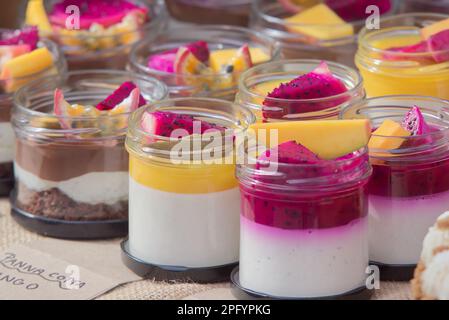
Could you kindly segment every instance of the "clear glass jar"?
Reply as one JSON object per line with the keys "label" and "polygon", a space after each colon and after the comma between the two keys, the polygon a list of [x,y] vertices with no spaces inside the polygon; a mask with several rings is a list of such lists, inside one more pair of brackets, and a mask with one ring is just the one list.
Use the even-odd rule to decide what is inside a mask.
{"label": "clear glass jar", "polygon": [[[449,16],[441,14],[410,13],[393,16],[381,20],[381,30],[375,30],[363,29],[359,35],[359,48],[355,57],[356,64],[363,78],[366,91],[368,97],[373,97],[389,95],[407,94],[432,96],[444,99],[449,99],[449,67],[447,62],[438,63],[434,62],[429,64],[435,52],[413,53],[395,52],[382,49],[382,45],[387,48],[400,46],[404,39],[415,39],[420,42],[420,28],[435,22],[449,18]],[[446,55],[449,50],[439,52]]]}
{"label": "clear glass jar", "polygon": [[[288,28],[297,27],[302,26],[294,23],[288,23],[283,19],[295,15],[284,8],[280,1],[266,0],[255,0],[253,3],[250,24],[251,28],[261,32],[271,37],[280,42],[281,46],[282,57],[286,59],[316,59],[334,61],[349,66],[354,67],[354,55],[357,49],[357,33],[365,24],[365,20],[351,21],[354,29],[354,35],[343,37],[327,40],[314,39],[313,41],[308,37],[296,32],[289,31]],[[387,15],[396,11],[397,0],[391,0],[389,4],[387,3],[382,12]],[[337,26],[324,24],[313,26],[322,33],[327,32],[331,32]],[[338,1],[333,1],[336,6]]]}
{"label": "clear glass jar", "polygon": [[400,11],[404,13],[409,12],[409,13],[416,12],[429,12],[449,14],[449,0],[402,0]]}
{"label": "clear glass jar", "polygon": [[[110,35],[103,31],[90,27],[90,29],[74,30],[53,26],[53,32],[47,36],[58,43],[65,54],[68,62],[69,70],[104,69],[125,69],[128,61],[128,56],[131,48],[134,43],[148,36],[153,36],[159,33],[166,28],[168,19],[165,7],[162,1],[158,0],[131,0],[135,3],[148,9],[147,18],[148,21],[137,27],[127,26],[122,28],[125,31],[115,31]],[[55,4],[60,3],[62,0],[45,0],[45,5],[48,15],[50,15]],[[103,28],[98,23],[97,28]]]}
{"label": "clear glass jar", "polygon": [[[400,122],[408,110],[415,105],[419,106],[427,123],[436,130],[426,135],[422,135],[406,137],[399,148],[390,150],[380,149],[370,149],[370,160],[373,167],[373,174],[369,183],[370,256],[370,260],[382,266],[388,266],[397,268],[410,266],[409,271],[395,280],[405,280],[413,276],[413,270],[420,257],[423,240],[430,226],[434,224],[437,217],[448,209],[449,197],[449,102],[431,97],[411,96],[390,96],[369,99],[344,109],[341,114],[341,118],[347,119],[360,118],[370,118],[373,128],[378,127],[384,120],[389,119]],[[383,137],[392,141],[398,137]]]}
{"label": "clear glass jar", "polygon": [[296,164],[278,163],[276,172],[263,166],[255,158],[251,158],[254,153],[251,148],[246,150],[246,161],[237,167],[237,176],[240,184],[241,196],[241,217],[239,282],[242,288],[259,295],[281,298],[310,298],[344,296],[350,292],[366,289],[366,270],[368,263],[368,225],[367,184],[371,171],[366,147],[342,159],[316,164]]}
{"label": "clear glass jar", "polygon": [[[350,103],[363,99],[365,95],[361,76],[356,70],[333,62],[326,62],[333,75],[344,83],[349,90],[341,94],[324,98],[306,99],[286,99],[270,98],[266,97],[267,93],[271,91],[281,83],[287,82],[299,76],[310,72],[320,64],[320,60],[297,60],[287,60],[277,61],[260,65],[252,68],[243,73],[239,82],[239,88],[236,98],[236,102],[252,110],[258,121],[271,122],[287,120],[300,120],[337,119],[341,108]],[[269,106],[264,106],[264,101],[269,101]],[[306,112],[301,112],[301,109],[306,110]]]}
{"label": "clear glass jar", "polygon": [[[235,170],[233,138],[235,132],[244,132],[250,123],[255,122],[251,111],[227,101],[207,98],[179,98],[162,101],[136,111],[131,117],[126,145],[130,159],[129,245],[130,254],[138,260],[166,271],[192,269],[201,272],[205,269],[217,269],[235,265],[239,258],[239,220],[240,204],[238,184],[235,178]],[[201,149],[183,150],[182,154],[188,161],[180,163],[173,158],[172,148],[178,141],[173,142],[170,138],[149,134],[142,130],[141,123],[144,112],[167,111],[187,115],[228,128],[225,135],[227,143],[221,147],[216,162],[208,163],[202,159],[191,161],[196,151],[204,152],[208,148],[199,142]],[[193,137],[193,146],[200,139]],[[224,277],[229,279],[230,269]]]}
{"label": "clear glass jar", "polygon": [[205,0],[167,0],[166,4],[171,15],[179,21],[203,24],[220,24],[244,26],[248,26],[248,21],[251,3],[251,0]]}
{"label": "clear glass jar", "polygon": [[113,237],[126,235],[128,210],[128,158],[124,145],[129,113],[120,113],[113,115],[89,116],[55,116],[54,111],[54,92],[56,88],[64,89],[65,99],[72,104],[95,105],[103,100],[125,81],[131,81],[139,87],[142,95],[148,101],[164,99],[167,94],[167,87],[155,79],[118,70],[86,70],[70,72],[64,77],[47,77],[23,87],[15,95],[12,122],[16,135],[14,166],[16,185],[12,198],[12,212],[15,219],[30,230],[54,237],[79,239]]}
{"label": "clear glass jar", "polygon": [[[207,26],[203,25],[199,26],[178,28],[171,29],[155,38],[140,42],[134,46],[130,55],[130,60],[129,69],[134,72],[152,76],[164,82],[169,88],[171,97],[204,96],[229,100],[234,100],[237,87],[236,81],[229,81],[229,74],[197,75],[184,75],[175,73],[171,73],[155,70],[148,67],[148,58],[153,55],[169,50],[178,48],[184,44],[201,40],[206,41],[211,51],[220,49],[231,48],[238,48],[246,43],[251,47],[256,47],[260,48],[272,59],[277,59],[279,55],[278,48],[273,40],[261,34],[245,28],[226,26]],[[217,83],[216,88],[211,88],[210,83]],[[235,73],[231,76],[238,79],[238,74]]]}
{"label": "clear glass jar", "polygon": [[57,45],[49,40],[41,40],[38,45],[40,47],[46,47],[51,53],[53,57],[53,65],[37,73],[18,78],[12,78],[0,80],[0,166],[0,196],[7,196],[13,187],[14,181],[13,170],[14,142],[14,133],[10,122],[11,112],[13,105],[13,98],[14,92],[22,86],[35,79],[45,76],[58,74],[61,75],[65,74],[67,68],[65,60]]}

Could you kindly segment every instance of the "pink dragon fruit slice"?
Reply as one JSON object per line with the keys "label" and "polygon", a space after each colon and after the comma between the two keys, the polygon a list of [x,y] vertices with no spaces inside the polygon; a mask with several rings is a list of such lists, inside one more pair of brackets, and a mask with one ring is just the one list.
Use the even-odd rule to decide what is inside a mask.
{"label": "pink dragon fruit slice", "polygon": [[5,31],[0,34],[0,46],[21,45],[28,45],[32,51],[33,50],[36,49],[39,38],[38,30],[36,26],[29,26],[19,30],[9,31]]}
{"label": "pink dragon fruit slice", "polygon": [[311,164],[316,163],[321,161],[318,156],[308,149],[295,141],[287,141],[275,147],[265,151],[264,153],[259,156],[258,160],[266,161],[270,162],[276,159],[276,153],[277,155],[277,163],[300,164]]}
{"label": "pink dragon fruit slice", "polygon": [[418,106],[413,106],[406,114],[401,124],[403,128],[410,132],[411,132],[412,135],[421,135],[426,134],[432,131],[426,122],[422,113]]}
{"label": "pink dragon fruit slice", "polygon": [[198,133],[194,131],[194,121],[200,121],[200,132],[201,134],[210,129],[214,129],[224,131],[225,128],[216,124],[198,120],[193,117],[194,116],[179,114],[166,111],[157,111],[153,112],[145,112],[142,117],[141,124],[142,129],[147,133],[166,137],[170,137],[173,130],[180,129],[185,129],[189,134]]}
{"label": "pink dragon fruit slice", "polygon": [[136,5],[130,1],[124,0],[62,0],[54,5],[49,18],[51,23],[60,27],[65,28],[67,19],[71,13],[66,13],[66,8],[71,5],[74,5],[80,8],[80,29],[89,29],[94,22],[105,27],[109,27],[122,21],[124,17],[133,12],[136,12],[145,16],[149,13],[146,7]]}
{"label": "pink dragon fruit slice", "polygon": [[[294,79],[285,84],[282,84],[267,95],[267,97],[272,98],[291,100],[304,100],[328,97],[334,96],[345,92],[348,90],[343,82],[332,75],[326,63],[323,60],[320,65],[311,72]],[[263,105],[267,107],[275,107],[276,111],[271,111],[270,108],[264,108],[263,115],[266,118],[279,118],[287,114],[304,113],[318,111],[334,107],[346,101],[348,97],[342,97],[334,100],[318,103],[296,102],[281,102],[268,99],[264,100]]]}
{"label": "pink dragon fruit slice", "polygon": [[379,13],[382,14],[389,12],[392,8],[392,4],[391,0],[379,0],[375,1],[369,0],[326,0],[325,3],[343,19],[346,21],[350,21],[361,20],[367,18],[369,14],[366,12],[366,8],[370,5],[376,5],[379,9]]}
{"label": "pink dragon fruit slice", "polygon": [[435,62],[440,63],[445,61],[449,61],[449,30],[444,30],[440,32],[433,35],[427,40],[428,48],[433,53],[432,55]]}
{"label": "pink dragon fruit slice", "polygon": [[152,69],[164,72],[173,73],[174,73],[174,63],[176,59],[178,49],[172,49],[172,50],[161,52],[163,53],[153,55],[148,58],[148,66],[151,70]]}
{"label": "pink dragon fruit slice", "polygon": [[[133,82],[127,81],[129,82],[125,82],[109,96],[95,107],[99,110],[111,110],[115,107],[122,104],[124,100],[131,96],[131,94],[137,87]],[[147,103],[139,91],[139,96],[138,103],[137,107],[141,107]]]}
{"label": "pink dragon fruit slice", "polygon": [[208,46],[207,42],[203,41],[195,41],[197,42],[190,43],[184,46],[185,47],[200,61],[204,63],[206,63],[209,59],[210,52]]}

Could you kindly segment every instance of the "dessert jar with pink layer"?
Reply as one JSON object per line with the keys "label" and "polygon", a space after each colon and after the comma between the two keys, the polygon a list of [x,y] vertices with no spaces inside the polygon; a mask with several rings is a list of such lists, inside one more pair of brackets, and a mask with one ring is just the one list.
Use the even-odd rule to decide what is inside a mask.
{"label": "dessert jar with pink layer", "polygon": [[368,210],[366,185],[372,169],[369,165],[367,147],[341,158],[312,164],[304,163],[275,163],[278,168],[266,168],[260,165],[258,161],[249,157],[245,163],[237,167],[237,176],[240,184],[241,198],[241,208],[240,265],[238,273],[234,272],[233,278],[237,279],[241,289],[251,295],[280,298],[310,298],[327,297],[338,298],[353,294],[365,294],[366,269],[368,265]]}
{"label": "dessert jar with pink layer", "polygon": [[[166,27],[167,15],[162,1],[155,0],[46,0],[29,1],[27,9],[25,23],[29,25],[37,25],[42,35],[50,38],[59,44],[67,59],[70,70],[91,69],[124,69],[131,46],[136,42],[147,36],[154,36]],[[76,19],[79,14],[79,21]]]}
{"label": "dessert jar with pink layer", "polygon": [[435,98],[414,96],[390,96],[369,99],[360,104],[352,106],[342,111],[341,117],[346,119],[359,118],[371,118],[373,128],[379,127],[386,119],[400,122],[408,111],[415,105],[419,107],[429,128],[429,133],[405,137],[391,136],[379,136],[374,133],[371,139],[385,139],[385,143],[392,145],[400,139],[400,147],[391,150],[370,148],[370,160],[373,167],[373,174],[369,184],[370,260],[381,267],[380,278],[394,280],[409,280],[413,275],[414,268],[419,260],[423,240],[428,230],[438,216],[449,209],[449,102]]}

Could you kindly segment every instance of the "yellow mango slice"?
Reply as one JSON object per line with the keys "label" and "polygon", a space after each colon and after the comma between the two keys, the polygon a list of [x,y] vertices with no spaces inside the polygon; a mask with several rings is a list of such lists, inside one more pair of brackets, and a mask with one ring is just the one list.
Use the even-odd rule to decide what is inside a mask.
{"label": "yellow mango slice", "polygon": [[[368,144],[371,133],[371,127],[368,119],[358,119],[354,120],[322,120],[300,121],[275,122],[271,123],[254,123],[249,128],[255,130],[249,132],[254,134],[260,139],[260,134],[266,134],[265,138],[267,142],[267,147],[271,148],[281,143],[293,140],[301,144],[316,154],[322,159],[334,159],[340,157],[357,150]],[[277,130],[278,137],[277,141],[270,141],[271,130]],[[264,132],[259,129],[266,129]]]}
{"label": "yellow mango slice", "polygon": [[411,135],[411,133],[405,129],[398,123],[387,118],[372,134],[372,136],[368,144],[369,148],[376,149],[388,149],[386,150],[396,149],[400,147],[404,140],[404,139],[398,137],[407,137]]}
{"label": "yellow mango slice", "polygon": [[447,18],[447,19],[439,21],[421,29],[421,34],[425,41],[426,40],[431,36],[445,30],[449,30],[449,18]]}
{"label": "yellow mango slice", "polygon": [[32,52],[21,55],[6,62],[3,66],[2,72],[0,76],[1,79],[11,79],[29,76],[44,70],[52,66],[53,62],[53,56],[47,48],[43,47],[32,51]]}
{"label": "yellow mango slice", "polygon": [[52,32],[52,28],[47,15],[44,5],[43,0],[29,0],[26,11],[26,17],[25,24],[29,25],[33,25],[37,26],[40,31],[47,32]]}
{"label": "yellow mango slice", "polygon": [[319,4],[300,12],[293,16],[283,20],[288,24],[287,29],[292,32],[300,33],[313,38],[321,40],[329,40],[347,37],[354,34],[353,26],[342,19],[325,4]]}
{"label": "yellow mango slice", "polygon": [[[231,48],[229,49],[215,50],[210,53],[209,62],[211,68],[216,72],[222,71],[222,66],[227,64],[237,55],[238,49]],[[261,48],[254,47],[250,47],[249,49],[253,65],[259,64],[270,60],[270,56],[264,52]]]}

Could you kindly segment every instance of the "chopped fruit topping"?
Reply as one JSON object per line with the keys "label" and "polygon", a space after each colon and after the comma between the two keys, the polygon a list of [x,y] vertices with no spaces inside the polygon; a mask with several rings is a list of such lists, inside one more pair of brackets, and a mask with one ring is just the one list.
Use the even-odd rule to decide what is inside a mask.
{"label": "chopped fruit topping", "polygon": [[338,0],[326,0],[325,3],[337,14],[346,21],[350,21],[366,19],[371,13],[366,13],[366,8],[371,5],[376,5],[379,10],[380,15],[390,11],[392,7],[392,0],[378,0],[374,1],[370,0],[344,0],[346,1]]}
{"label": "chopped fruit topping", "polygon": [[[268,141],[268,147],[289,141],[294,140],[310,150],[322,159],[335,159],[344,156],[361,148],[368,143],[371,133],[371,129],[369,120],[365,119],[355,120],[322,120],[300,121],[277,122],[267,123],[256,123],[251,125],[249,129],[253,129],[255,134],[266,134],[265,141]],[[272,143],[269,138],[271,130],[276,130],[278,134],[278,141]],[[265,132],[258,130],[266,128]]]}
{"label": "chopped fruit topping", "polygon": [[419,108],[420,107],[414,106],[408,111],[403,120],[401,124],[403,128],[410,132],[412,136],[425,134],[431,132],[430,128],[426,122],[422,113]]}
{"label": "chopped fruit topping", "polygon": [[[267,95],[268,98],[286,99],[295,100],[304,99],[302,100],[328,97],[337,95],[345,92],[348,90],[343,82],[334,76],[330,71],[324,60],[320,65],[311,72],[300,76],[287,83],[282,83]],[[285,104],[285,102],[281,102],[268,99],[264,100],[263,105],[269,107],[277,107],[282,111],[270,111],[268,108],[264,110],[264,117],[269,118],[277,118],[285,114],[290,114],[311,112],[318,111],[334,107],[346,101],[348,97],[343,97],[334,101],[329,101],[318,103],[304,103],[302,102]]]}
{"label": "chopped fruit topping", "polygon": [[287,24],[287,28],[292,32],[303,34],[313,39],[324,40],[330,40],[352,36],[354,33],[353,26],[343,20],[325,4],[320,4],[307,9],[291,17],[284,19]]}
{"label": "chopped fruit topping", "polygon": [[258,160],[267,161],[272,161],[273,157],[273,154],[277,154],[277,163],[302,164],[309,164],[316,163],[322,161],[315,154],[305,147],[299,144],[294,141],[287,141],[273,148],[266,151],[258,157]]}
{"label": "chopped fruit topping", "polygon": [[174,63],[176,59],[177,54],[175,53],[179,50],[176,49],[168,51],[158,54],[149,57],[148,62],[148,67],[152,69],[170,73],[174,73]]}
{"label": "chopped fruit topping", "polygon": [[[151,113],[147,112],[144,113],[141,122],[142,129],[147,133],[166,137],[170,137],[173,131],[177,129],[185,129],[189,135],[196,133],[203,134],[206,130],[213,129],[224,132],[225,128],[216,124],[196,119],[193,116],[180,114],[166,111],[156,111]],[[198,122],[199,127],[195,127],[194,122]],[[197,128],[201,132],[193,132]]]}
{"label": "chopped fruit topping", "polygon": [[43,0],[29,0],[26,11],[26,18],[25,23],[28,25],[37,26],[40,31],[47,32],[52,32],[52,28],[47,15],[44,5]]}
{"label": "chopped fruit topping", "polygon": [[[232,61],[238,54],[238,49],[222,49],[220,50],[215,50],[210,53],[210,58],[209,62],[210,66],[214,71],[218,73],[225,69],[224,66],[229,65],[229,61]],[[269,56],[260,48],[249,48],[251,60],[253,64],[257,64],[269,61]]]}
{"label": "chopped fruit topping", "polygon": [[53,57],[47,48],[43,47],[35,50],[31,52],[23,54],[8,61],[4,63],[0,77],[0,79],[12,79],[31,75],[42,71],[52,66],[53,62]]}
{"label": "chopped fruit topping", "polygon": [[1,45],[0,48],[0,70],[2,69],[4,64],[13,58],[17,57],[26,53],[30,52],[31,50],[30,46],[26,44],[21,44],[23,45]]}
{"label": "chopped fruit topping", "polygon": [[[111,110],[118,106],[123,104],[127,99],[131,98],[131,94],[137,87],[133,82],[127,81],[129,82],[125,82],[109,96],[104,100],[97,105],[96,108],[101,111],[106,110]],[[123,112],[130,112],[146,104],[146,100],[139,93],[138,99],[132,99],[137,101],[137,106],[130,105],[132,108]]]}
{"label": "chopped fruit topping", "polygon": [[194,75],[203,74],[213,74],[213,70],[196,58],[194,54],[186,47],[182,47],[178,50],[174,65],[174,69],[176,73],[181,74],[190,74]]}
{"label": "chopped fruit topping", "polygon": [[449,18],[438,22],[429,25],[421,29],[421,34],[423,39],[426,40],[430,38],[432,36],[445,30],[449,30]]}
{"label": "chopped fruit topping", "polygon": [[433,52],[432,55],[436,63],[444,62],[449,60],[449,29],[442,31],[429,37],[427,41],[429,50]]}
{"label": "chopped fruit topping", "polygon": [[206,64],[209,60],[210,53],[209,51],[208,44],[204,41],[198,41],[185,45],[185,46],[198,60]]}
{"label": "chopped fruit topping", "polygon": [[26,27],[22,30],[6,31],[1,33],[0,40],[0,46],[7,45],[28,45],[32,51],[33,50],[36,49],[39,38],[38,32],[37,28],[33,26],[34,27]]}
{"label": "chopped fruit topping", "polygon": [[146,16],[148,13],[148,9],[137,5],[127,0],[64,0],[55,4],[50,15],[50,19],[51,23],[60,27],[65,28],[67,20],[71,14],[66,12],[66,8],[70,5],[76,5],[80,10],[80,29],[88,29],[95,24],[105,27],[109,27],[119,23],[128,15],[131,13],[136,13],[142,16]]}
{"label": "chopped fruit topping", "polygon": [[387,118],[373,133],[368,145],[371,149],[388,149],[386,150],[396,149],[400,147],[404,141],[404,139],[398,137],[407,137],[411,135],[411,133],[405,129],[398,123]]}

